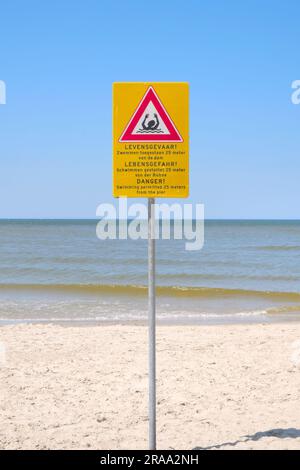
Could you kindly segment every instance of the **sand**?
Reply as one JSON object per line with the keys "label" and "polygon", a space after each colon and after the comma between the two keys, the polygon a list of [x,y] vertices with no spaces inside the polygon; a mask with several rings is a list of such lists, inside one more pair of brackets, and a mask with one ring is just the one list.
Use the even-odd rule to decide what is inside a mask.
{"label": "sand", "polygon": [[[0,380],[1,404],[0,449],[147,449],[147,328],[142,326],[129,326],[66,327],[54,325],[20,325],[0,327]],[[232,449],[300,449],[300,341],[300,324],[282,324],[209,326],[162,326],[158,328],[157,362],[158,383],[157,436],[159,449],[184,449],[207,448]]]}

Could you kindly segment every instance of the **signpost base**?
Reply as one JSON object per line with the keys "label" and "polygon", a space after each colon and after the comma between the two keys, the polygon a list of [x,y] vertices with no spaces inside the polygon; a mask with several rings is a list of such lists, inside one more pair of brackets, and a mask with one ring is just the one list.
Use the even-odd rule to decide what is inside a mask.
{"label": "signpost base", "polygon": [[149,198],[148,201],[148,309],[149,331],[149,450],[156,450],[156,310],[155,287],[155,198]]}

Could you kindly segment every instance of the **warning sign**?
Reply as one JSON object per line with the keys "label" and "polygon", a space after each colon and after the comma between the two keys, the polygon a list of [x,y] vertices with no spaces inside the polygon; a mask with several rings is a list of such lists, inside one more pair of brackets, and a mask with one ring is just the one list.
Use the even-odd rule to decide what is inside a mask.
{"label": "warning sign", "polygon": [[188,169],[188,83],[159,83],[114,83],[113,89],[113,194],[116,198],[120,196],[135,197],[188,197]]}
{"label": "warning sign", "polygon": [[120,142],[172,142],[182,142],[182,138],[179,133],[167,112],[157,95],[152,86],[150,86],[139,104],[137,109],[131,119],[120,139]]}

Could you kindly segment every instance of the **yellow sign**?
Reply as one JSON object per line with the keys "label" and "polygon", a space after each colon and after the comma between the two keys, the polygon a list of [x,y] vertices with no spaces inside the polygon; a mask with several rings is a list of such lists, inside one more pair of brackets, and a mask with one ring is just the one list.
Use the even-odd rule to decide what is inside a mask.
{"label": "yellow sign", "polygon": [[187,83],[165,82],[149,82],[113,83],[113,196],[118,197],[159,197],[163,198],[170,197],[183,198],[188,197],[189,189],[189,88]]}

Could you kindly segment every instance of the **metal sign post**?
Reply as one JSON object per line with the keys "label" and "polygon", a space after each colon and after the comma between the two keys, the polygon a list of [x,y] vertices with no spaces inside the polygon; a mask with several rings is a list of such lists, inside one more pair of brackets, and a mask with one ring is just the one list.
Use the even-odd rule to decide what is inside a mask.
{"label": "metal sign post", "polygon": [[155,283],[155,198],[149,198],[148,201],[148,301],[149,341],[149,450],[156,450],[156,306]]}

